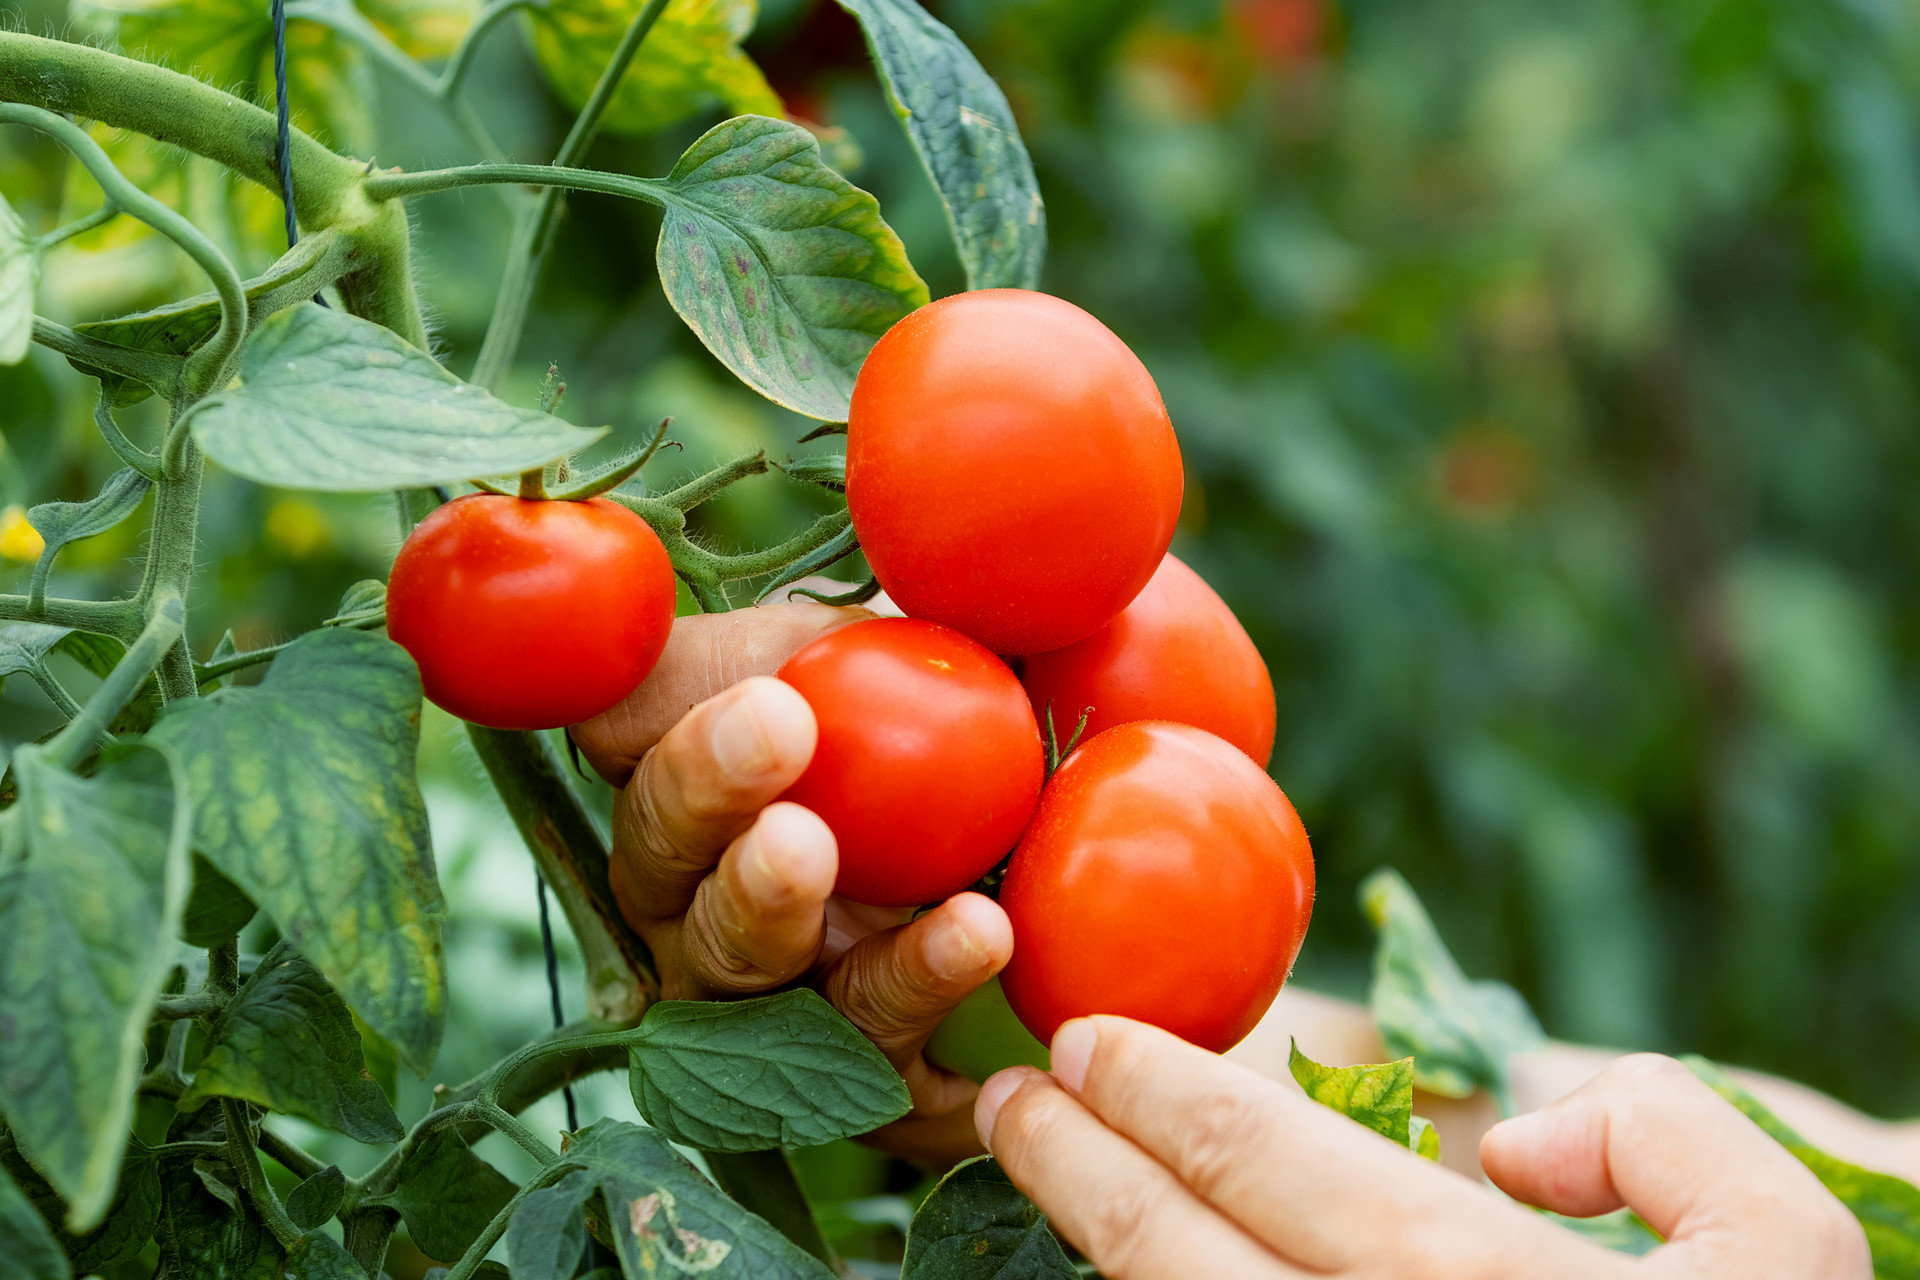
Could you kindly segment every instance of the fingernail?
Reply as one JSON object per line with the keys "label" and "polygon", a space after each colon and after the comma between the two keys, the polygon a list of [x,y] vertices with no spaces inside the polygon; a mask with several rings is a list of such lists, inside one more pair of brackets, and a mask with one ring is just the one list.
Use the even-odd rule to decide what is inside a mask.
{"label": "fingernail", "polygon": [[944,919],[936,922],[925,944],[924,953],[927,965],[937,977],[948,980],[966,977],[980,970],[987,954],[968,929],[961,922],[951,919]]}
{"label": "fingernail", "polygon": [[743,682],[730,705],[717,718],[711,730],[711,748],[721,769],[735,779],[751,781],[775,770],[784,764],[810,755],[817,732],[810,707],[795,689],[769,678],[756,678]]}
{"label": "fingernail", "polygon": [[991,1077],[982,1087],[976,1101],[974,1116],[977,1133],[983,1146],[991,1148],[991,1138],[998,1114],[1005,1103],[1025,1082],[1026,1068],[1015,1068],[1002,1071]]}
{"label": "fingernail", "polygon": [[752,687],[744,687],[714,722],[711,732],[711,746],[716,761],[724,772],[735,778],[750,779],[769,772],[775,766],[774,749],[755,703]]}
{"label": "fingernail", "polygon": [[1077,1094],[1081,1091],[1091,1057],[1098,1043],[1098,1030],[1090,1019],[1082,1018],[1068,1021],[1055,1032],[1050,1051],[1050,1069],[1054,1077],[1069,1091]]}
{"label": "fingernail", "polygon": [[768,841],[763,830],[766,820],[764,815],[743,837],[739,851],[741,861],[740,882],[747,895],[757,903],[773,902],[784,896],[786,885],[774,868]]}

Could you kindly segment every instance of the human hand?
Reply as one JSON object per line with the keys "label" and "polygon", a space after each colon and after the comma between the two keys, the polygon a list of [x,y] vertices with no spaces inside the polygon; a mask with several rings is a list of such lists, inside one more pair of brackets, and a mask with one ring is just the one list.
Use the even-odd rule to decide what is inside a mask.
{"label": "human hand", "polygon": [[1641,1260],[1611,1253],[1309,1100],[1296,1089],[1127,1019],[1096,1017],[1067,1023],[1052,1043],[1052,1075],[1020,1067],[991,1078],[975,1105],[980,1135],[1010,1176],[1110,1280],[1151,1280],[1209,1274],[1259,1279],[1314,1276],[1417,1280],[1871,1280],[1872,1266],[1861,1227],[1798,1161],[1678,1064],[1649,1054],[1623,1058],[1567,1098],[1493,1128],[1483,1140],[1481,1158],[1492,1182],[1521,1202],[1579,1217],[1630,1206],[1670,1243]]}
{"label": "human hand", "polygon": [[727,999],[763,993],[803,980],[813,985],[879,1047],[907,1082],[914,1110],[870,1139],[895,1155],[944,1164],[979,1151],[970,1111],[978,1086],[928,1063],[921,1052],[934,1029],[965,996],[1001,969],[1012,953],[1011,926],[997,904],[979,894],[961,894],[909,923],[908,912],[862,906],[832,896],[838,860],[833,833],[811,810],[776,798],[803,772],[814,751],[817,724],[805,699],[772,675],[793,652],[826,631],[872,616],[867,610],[791,603],[677,619],[659,663],[640,688],[613,709],[570,730],[573,740],[596,771],[618,789],[609,877],[624,917],[653,953],[666,999]]}

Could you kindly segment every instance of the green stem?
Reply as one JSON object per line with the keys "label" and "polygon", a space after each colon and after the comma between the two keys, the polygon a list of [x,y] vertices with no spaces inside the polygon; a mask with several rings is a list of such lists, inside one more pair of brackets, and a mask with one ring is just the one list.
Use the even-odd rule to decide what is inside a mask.
{"label": "green stem", "polygon": [[162,477],[162,462],[159,456],[137,446],[122,432],[112,415],[110,399],[103,391],[96,403],[94,418],[96,427],[111,450],[126,464],[152,482],[158,482]]}
{"label": "green stem", "polygon": [[499,1106],[485,1103],[476,1104],[476,1118],[507,1136],[543,1166],[551,1165],[559,1159],[559,1154],[519,1119]]}
{"label": "green stem", "polygon": [[63,225],[37,238],[34,243],[36,248],[42,251],[48,250],[65,241],[85,233],[109,222],[121,212],[110,198],[97,210]]}
{"label": "green stem", "polygon": [[444,1275],[443,1280],[470,1280],[504,1233],[516,1210],[527,1197],[552,1185],[568,1172],[562,1166],[544,1170],[524,1184],[483,1229],[467,1250]]}
{"label": "green stem", "polygon": [[482,44],[495,26],[514,11],[532,4],[536,0],[493,0],[477,14],[441,73],[437,86],[437,95],[450,99],[458,95]]}
{"label": "green stem", "polygon": [[69,722],[81,715],[82,708],[72,696],[46,668],[42,663],[36,661],[29,666],[28,673],[49,699]]}
{"label": "green stem", "polygon": [[265,1224],[282,1247],[290,1247],[303,1233],[292,1221],[266,1178],[250,1133],[250,1124],[245,1104],[230,1098],[220,1098],[219,1103],[226,1126],[229,1163],[241,1178],[243,1186]]}
{"label": "green stem", "polygon": [[[533,293],[553,239],[564,197],[560,188],[549,185],[532,208],[524,211],[517,224],[493,311],[470,381],[496,391],[519,346],[532,302]],[[583,159],[619,84],[640,47],[665,8],[669,0],[649,0],[629,24],[586,104],[576,117],[553,162],[554,166],[573,166]]]}
{"label": "green stem", "polygon": [[730,485],[748,476],[762,474],[770,469],[763,450],[730,461],[660,496],[655,500],[684,512],[713,498]]}
{"label": "green stem", "polygon": [[138,635],[145,619],[144,611],[138,600],[86,601],[50,598],[37,610],[27,595],[0,594],[0,621],[34,621],[116,638],[126,642]]}
{"label": "green stem", "polygon": [[717,1185],[740,1205],[764,1219],[797,1246],[834,1269],[838,1261],[822,1235],[817,1220],[784,1150],[774,1149],[764,1152],[702,1153]]}
{"label": "green stem", "polygon": [[375,200],[401,199],[483,185],[520,185],[578,190],[645,200],[659,205],[668,203],[670,185],[656,180],[585,169],[547,165],[512,163],[475,165],[397,173],[369,174],[363,185],[368,198]]}
{"label": "green stem", "polygon": [[262,1125],[256,1140],[261,1151],[296,1177],[303,1181],[322,1171],[326,1166],[319,1160],[294,1143]]}
{"label": "green stem", "polygon": [[246,332],[247,312],[244,285],[238,271],[214,243],[177,212],[146,194],[123,176],[89,134],[74,122],[40,107],[0,102],[0,123],[24,124],[53,138],[68,150],[102,188],[109,205],[117,206],[175,243],[208,275],[219,297],[221,319],[215,333],[187,360],[185,368],[186,391],[195,397],[226,381]]}
{"label": "green stem", "polygon": [[122,347],[94,339],[37,315],[33,322],[33,337],[35,341],[71,359],[104,371],[138,381],[165,399],[171,400],[176,394],[185,361],[180,357]]}
{"label": "green stem", "polygon": [[154,1017],[163,1020],[174,1020],[210,1017],[218,1014],[227,1004],[226,998],[210,991],[203,990],[198,992],[161,997],[156,1006]]}
{"label": "green stem", "polygon": [[55,763],[73,770],[93,748],[169,648],[177,642],[184,626],[185,612],[177,596],[169,595],[157,599],[151,620],[78,714],[48,744],[46,750]]}

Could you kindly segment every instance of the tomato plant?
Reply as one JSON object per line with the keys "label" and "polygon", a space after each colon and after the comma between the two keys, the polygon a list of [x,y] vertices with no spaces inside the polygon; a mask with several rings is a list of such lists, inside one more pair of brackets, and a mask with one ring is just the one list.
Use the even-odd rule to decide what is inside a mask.
{"label": "tomato plant", "polygon": [[1082,744],[1050,778],[1031,826],[1014,852],[999,898],[1014,926],[1015,955],[1001,977],[1008,1003],[1036,1038],[1047,1043],[1064,1020],[1096,1013],[1118,1014],[1153,1023],[1208,1049],[1225,1050],[1246,1036],[1280,991],[1304,938],[1313,903],[1314,868],[1307,835],[1285,794],[1244,753],[1205,731],[1168,722],[1140,721],[1114,727]]}
{"label": "tomato plant", "polygon": [[848,424],[846,495],[854,526],[878,581],[905,613],[950,625],[1002,654],[1025,654],[1063,647],[1104,626],[1144,588],[1171,540],[1184,487],[1177,443],[1154,381],[1132,352],[1098,320],[1062,299],[1022,290],[995,289],[956,295],[922,308],[895,325],[875,346],[855,383]]}
{"label": "tomato plant", "polygon": [[1011,850],[1034,811],[1044,774],[1044,753],[1037,725],[1018,680],[1000,658],[954,630],[922,620],[883,618],[854,623],[812,641],[781,668],[779,677],[798,689],[813,708],[819,725],[818,745],[807,770],[784,796],[819,813],[836,835],[840,860],[836,892],[855,901],[880,906],[913,906],[942,900],[975,882]]}
{"label": "tomato plant", "polygon": [[658,537],[636,514],[602,497],[579,502],[528,500],[496,494],[472,494],[438,508],[417,526],[395,559],[386,594],[388,632],[418,663],[426,698],[475,724],[504,729],[545,729],[573,724],[605,711],[633,690],[653,667],[665,645],[675,609],[673,569]]}
{"label": "tomato plant", "polygon": [[1180,560],[1168,554],[1147,585],[1119,616],[1096,633],[1063,649],[1027,656],[1021,676],[1038,716],[1052,715],[1057,732],[1065,734],[1086,711],[1085,735],[1092,735],[1129,720],[1164,719],[1199,727],[1226,739],[1264,768],[1271,754],[1275,730],[1275,694],[1265,663],[1243,627],[1210,586]]}

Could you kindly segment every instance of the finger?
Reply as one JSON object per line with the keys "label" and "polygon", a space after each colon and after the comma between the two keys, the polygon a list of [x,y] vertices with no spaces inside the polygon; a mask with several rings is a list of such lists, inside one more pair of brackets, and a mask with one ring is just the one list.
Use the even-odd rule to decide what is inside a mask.
{"label": "finger", "polygon": [[1193,1192],[1290,1260],[1318,1272],[1410,1262],[1431,1248],[1431,1233],[1444,1223],[1464,1224],[1499,1244],[1497,1252],[1536,1260],[1541,1251],[1558,1256],[1563,1243],[1536,1219],[1300,1093],[1152,1027],[1121,1018],[1097,1017],[1069,1021],[1055,1036],[1051,1059],[1054,1075],[1103,1121],[1171,1169]]}
{"label": "finger", "polygon": [[821,948],[825,905],[837,875],[837,849],[832,832],[817,815],[797,804],[781,802],[765,807],[748,831],[728,848],[714,873],[701,882],[684,924],[681,945],[696,997],[737,996],[764,991],[788,982],[812,966]]}
{"label": "finger", "polygon": [[1868,1276],[1871,1267],[1861,1226],[1798,1160],[1683,1066],[1669,1058],[1642,1054],[1621,1059],[1569,1096],[1541,1110],[1502,1123],[1488,1132],[1481,1144],[1482,1164],[1493,1183],[1523,1202],[1572,1216],[1587,1217],[1629,1206],[1674,1245],[1661,1256],[1687,1260],[1704,1274],[1813,1277]]}
{"label": "finger", "polygon": [[632,694],[611,709],[569,730],[585,759],[612,785],[623,786],[644,756],[689,710],[749,677],[774,674],[795,651],[823,633],[874,616],[868,610],[797,601],[715,614],[692,615],[676,619],[662,655],[651,674]]}
{"label": "finger", "polygon": [[1004,967],[1013,950],[1012,925],[998,904],[978,893],[962,893],[911,922],[868,935],[852,945],[826,969],[819,984],[822,994],[880,1049],[907,1082],[917,1112],[939,1115],[960,1111],[971,1103],[977,1088],[962,1076],[931,1066],[921,1054],[930,1036],[962,1000]]}
{"label": "finger", "polygon": [[727,848],[807,768],[818,734],[812,709],[795,689],[771,677],[755,677],[738,684],[689,711],[644,757],[616,800],[610,878],[615,895],[630,924],[643,933],[653,922],[679,917],[691,905],[696,888]]}
{"label": "finger", "polygon": [[1101,1274],[1113,1280],[1186,1280],[1194,1276],[1228,1276],[1246,1280],[1304,1277],[1310,1273],[1275,1256],[1225,1217],[1200,1201],[1161,1164],[1106,1126],[1043,1072],[1017,1067],[992,1077],[982,1089],[975,1112],[982,1138],[1011,1179],[1045,1213],[1057,1231],[1087,1255]]}

